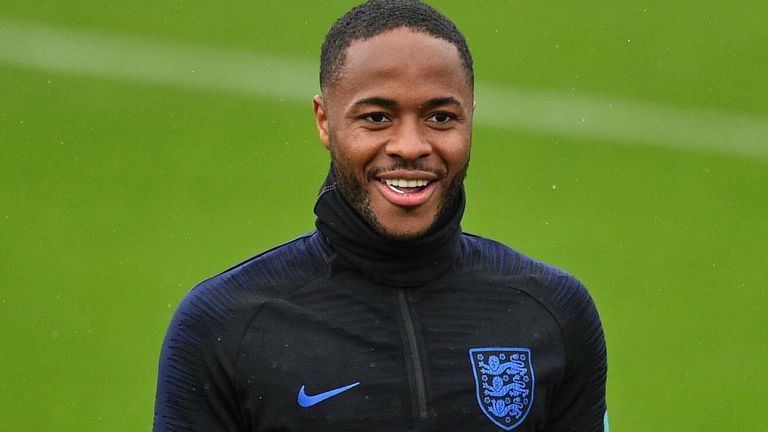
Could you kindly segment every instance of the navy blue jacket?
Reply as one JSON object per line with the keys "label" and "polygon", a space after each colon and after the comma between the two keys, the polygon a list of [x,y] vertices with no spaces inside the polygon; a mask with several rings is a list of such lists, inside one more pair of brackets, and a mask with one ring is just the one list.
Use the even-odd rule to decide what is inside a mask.
{"label": "navy blue jacket", "polygon": [[420,241],[399,242],[380,237],[362,221],[331,185],[323,190],[316,206],[318,230],[257,256],[197,285],[183,300],[171,323],[161,352],[154,431],[603,431],[606,367],[605,344],[597,311],[586,289],[571,275],[526,257],[497,242],[460,232],[463,201],[446,224]]}

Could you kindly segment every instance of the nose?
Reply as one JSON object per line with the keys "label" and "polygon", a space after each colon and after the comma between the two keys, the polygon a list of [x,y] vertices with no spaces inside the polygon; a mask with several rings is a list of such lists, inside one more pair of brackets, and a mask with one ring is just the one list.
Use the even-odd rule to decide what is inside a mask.
{"label": "nose", "polygon": [[418,119],[403,119],[396,129],[394,134],[388,142],[385,149],[386,153],[392,157],[398,157],[405,160],[414,161],[420,158],[428,156],[432,153],[432,146],[426,138],[421,124]]}

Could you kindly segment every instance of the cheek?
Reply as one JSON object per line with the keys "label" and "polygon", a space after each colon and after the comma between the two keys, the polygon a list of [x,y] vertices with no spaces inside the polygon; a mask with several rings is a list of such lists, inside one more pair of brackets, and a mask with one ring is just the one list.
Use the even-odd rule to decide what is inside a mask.
{"label": "cheek", "polygon": [[449,146],[443,150],[443,157],[450,170],[455,174],[457,170],[461,169],[468,163],[470,154],[470,148],[471,146],[469,140],[462,139]]}
{"label": "cheek", "polygon": [[339,134],[331,134],[331,140],[330,149],[334,159],[348,170],[352,170],[357,171],[353,174],[357,177],[365,176],[365,171],[377,155],[377,150],[376,146],[372,144],[370,138],[362,134],[351,133],[347,134],[337,133]]}

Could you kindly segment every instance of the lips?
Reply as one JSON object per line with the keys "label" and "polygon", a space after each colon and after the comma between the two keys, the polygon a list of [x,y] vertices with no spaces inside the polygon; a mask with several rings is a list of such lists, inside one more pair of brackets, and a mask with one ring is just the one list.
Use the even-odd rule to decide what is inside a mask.
{"label": "lips", "polygon": [[435,174],[427,172],[393,172],[378,176],[375,183],[377,188],[387,201],[394,205],[404,207],[415,207],[424,204],[432,196],[437,184],[437,179]]}
{"label": "lips", "polygon": [[421,179],[415,179],[410,180],[406,179],[383,179],[382,181],[387,185],[394,191],[398,193],[412,193],[416,192],[420,189],[425,187],[429,184],[429,180]]}

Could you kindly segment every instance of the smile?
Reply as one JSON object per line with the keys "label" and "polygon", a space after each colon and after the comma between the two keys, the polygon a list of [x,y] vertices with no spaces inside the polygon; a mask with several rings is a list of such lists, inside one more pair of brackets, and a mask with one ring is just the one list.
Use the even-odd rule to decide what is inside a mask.
{"label": "smile", "polygon": [[378,181],[373,182],[381,195],[390,203],[398,207],[408,208],[412,208],[420,206],[426,203],[434,193],[439,182],[436,178],[429,178],[428,175],[418,176],[422,178],[404,178],[397,175],[390,178],[379,178]]}
{"label": "smile", "polygon": [[385,184],[393,191],[400,194],[415,193],[421,190],[429,185],[430,181],[425,179],[382,179],[381,181]]}

